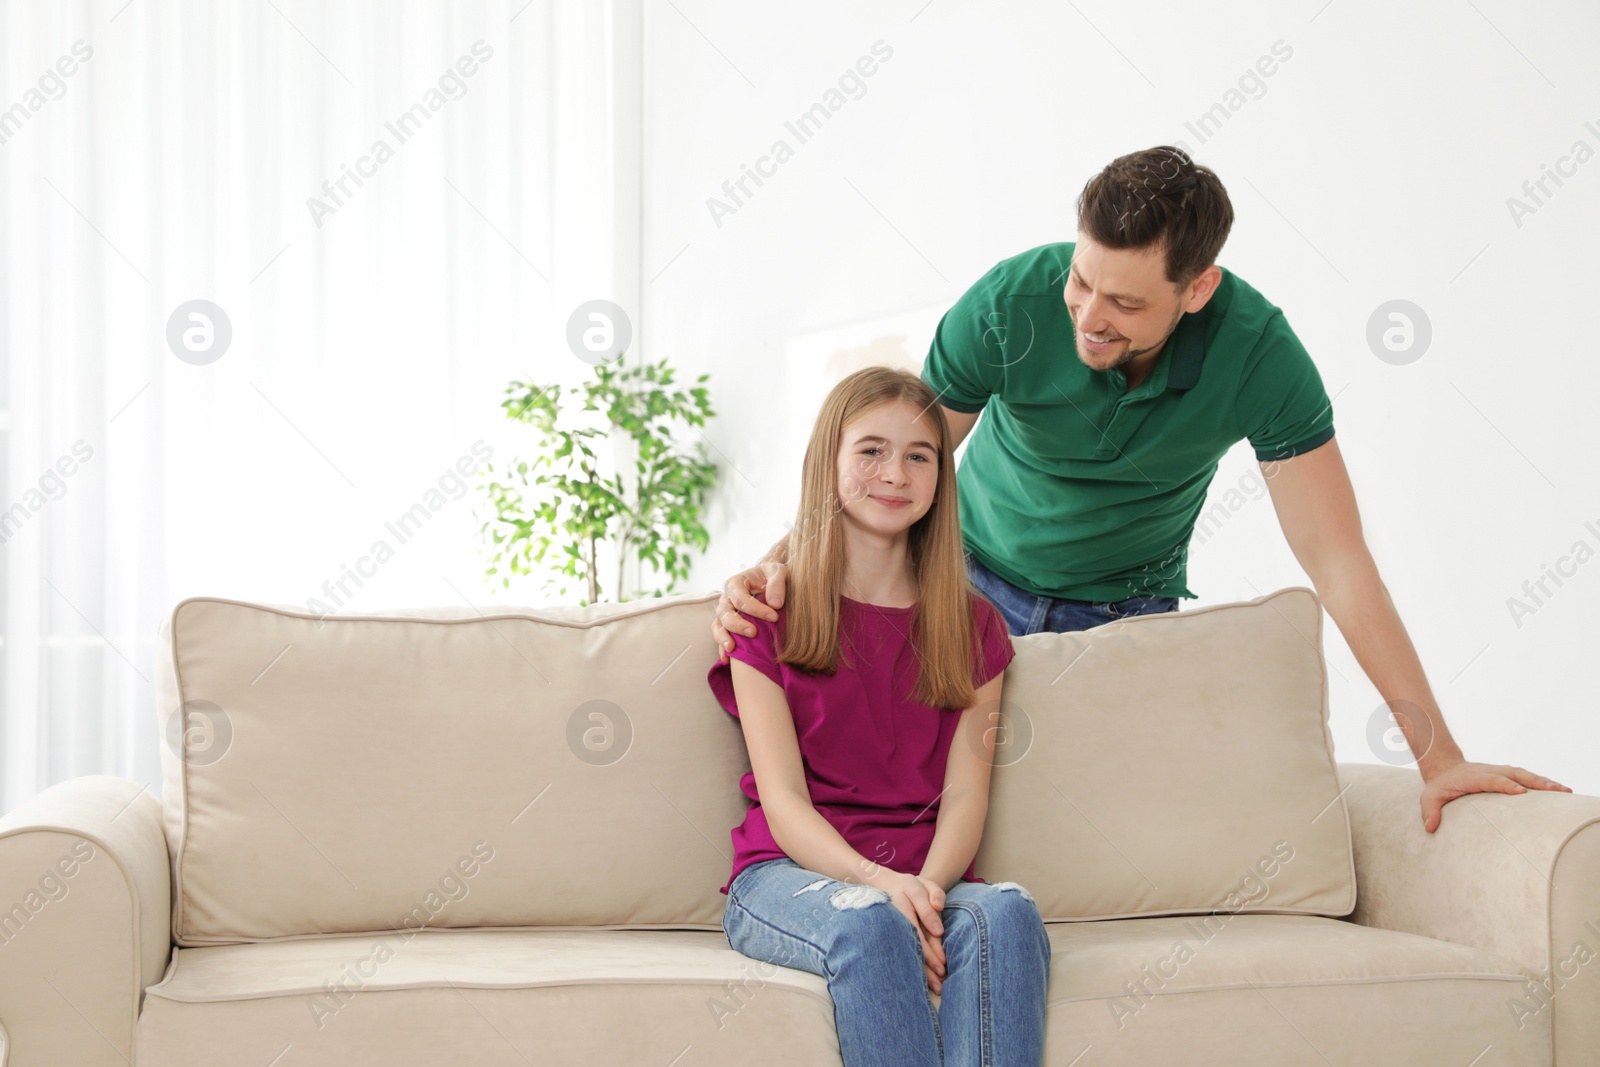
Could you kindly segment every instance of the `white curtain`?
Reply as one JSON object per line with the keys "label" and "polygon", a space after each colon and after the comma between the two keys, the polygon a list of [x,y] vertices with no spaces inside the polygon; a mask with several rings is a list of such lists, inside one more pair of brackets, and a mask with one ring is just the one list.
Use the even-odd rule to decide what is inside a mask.
{"label": "white curtain", "polygon": [[[637,3],[534,2],[320,4],[305,0],[41,2],[0,5],[0,509],[0,671],[3,808],[75,774],[118,773],[158,790],[158,723],[170,710],[152,706],[156,628],[181,598],[205,595],[304,605],[316,598],[345,612],[398,604],[480,604],[496,594],[477,548],[474,492],[458,492],[450,471],[492,449],[496,461],[528,449],[498,407],[510,379],[573,380],[586,368],[564,348],[565,315],[583,298],[627,296],[637,247],[638,35]],[[445,500],[420,531],[401,541],[388,524],[422,500]],[[381,539],[395,558],[359,565]]]}

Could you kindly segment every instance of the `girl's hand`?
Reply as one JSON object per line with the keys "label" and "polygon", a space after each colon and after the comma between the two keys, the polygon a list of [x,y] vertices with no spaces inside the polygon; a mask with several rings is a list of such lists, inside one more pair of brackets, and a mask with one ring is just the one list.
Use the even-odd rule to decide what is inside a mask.
{"label": "girl's hand", "polygon": [[[938,883],[919,874],[917,878],[928,887],[930,903],[941,917],[937,932],[923,931],[926,976],[930,990],[936,994],[942,994],[942,982],[947,970],[947,965],[942,943],[942,912],[945,900],[945,891]],[[937,959],[937,971],[932,963],[932,959]]]}
{"label": "girl's hand", "polygon": [[885,871],[876,884],[890,894],[892,904],[914,925],[923,948],[926,977],[933,993],[940,993],[946,970],[946,962],[942,943],[943,927],[941,917],[945,896],[944,889],[934,881],[921,876]]}
{"label": "girl's hand", "polygon": [[[925,977],[929,990],[935,994],[941,994],[944,965],[944,956],[941,936],[930,934],[919,927],[924,951]],[[933,962],[936,958],[939,962],[937,966]]]}

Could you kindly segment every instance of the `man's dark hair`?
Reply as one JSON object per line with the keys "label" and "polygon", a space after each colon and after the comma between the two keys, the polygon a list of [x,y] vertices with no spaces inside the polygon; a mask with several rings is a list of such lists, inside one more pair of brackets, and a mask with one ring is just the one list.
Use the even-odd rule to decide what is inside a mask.
{"label": "man's dark hair", "polygon": [[1088,235],[1095,243],[1114,249],[1148,249],[1159,244],[1165,248],[1166,278],[1180,291],[1215,262],[1232,226],[1233,212],[1227,192],[1214,172],[1194,162],[1188,154],[1173,146],[1164,145],[1117,157],[1086,184],[1078,199],[1079,233]]}

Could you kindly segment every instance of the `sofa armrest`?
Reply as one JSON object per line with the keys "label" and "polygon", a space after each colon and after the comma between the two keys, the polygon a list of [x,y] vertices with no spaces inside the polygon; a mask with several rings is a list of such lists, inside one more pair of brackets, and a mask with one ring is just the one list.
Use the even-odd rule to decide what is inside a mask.
{"label": "sofa armrest", "polygon": [[0,820],[0,1026],[6,1035],[6,1056],[0,1067],[33,1067],[69,1063],[86,1067],[124,1067],[134,1059],[134,1033],[144,989],[161,979],[171,954],[170,873],[159,800],[135,782],[112,776],[87,776],[64,781],[39,794]]}
{"label": "sofa armrest", "polygon": [[1358,895],[1351,922],[1475,946],[1517,965],[1531,978],[1505,1008],[1520,1025],[1551,1024],[1557,1064],[1600,1063],[1600,797],[1540,790],[1519,794],[1479,793],[1458,798],[1444,806],[1440,828],[1432,835],[1423,830],[1420,805],[1422,780],[1415,768],[1343,763],[1337,765],[1351,822]]}

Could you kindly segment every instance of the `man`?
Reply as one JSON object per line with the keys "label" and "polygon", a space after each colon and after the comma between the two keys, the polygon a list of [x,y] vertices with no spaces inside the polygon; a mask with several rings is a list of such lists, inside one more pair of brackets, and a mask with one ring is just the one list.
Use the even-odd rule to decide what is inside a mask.
{"label": "man", "polygon": [[[1088,628],[1126,615],[1173,611],[1184,596],[1189,541],[1219,460],[1238,440],[1248,440],[1264,467],[1273,504],[1288,543],[1362,667],[1396,715],[1425,783],[1420,802],[1424,828],[1434,833],[1448,801],[1473,792],[1571,789],[1519,767],[1467,762],[1449,732],[1415,651],[1364,542],[1354,494],[1334,436],[1331,407],[1317,370],[1280,311],[1243,280],[1214,264],[1234,221],[1230,200],[1216,175],[1174,147],[1162,146],[1117,158],[1087,184],[1078,201],[1079,239],[1034,248],[997,264],[967,291],[939,323],[921,376],[935,389],[957,445],[978,425],[957,474],[969,578],[1003,613],[1013,634]],[[758,566],[728,579],[712,628],[723,656],[733,647],[728,630],[754,635],[755,627],[738,613],[777,618],[750,594],[764,590],[774,607],[782,604],[787,534]]]}

